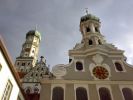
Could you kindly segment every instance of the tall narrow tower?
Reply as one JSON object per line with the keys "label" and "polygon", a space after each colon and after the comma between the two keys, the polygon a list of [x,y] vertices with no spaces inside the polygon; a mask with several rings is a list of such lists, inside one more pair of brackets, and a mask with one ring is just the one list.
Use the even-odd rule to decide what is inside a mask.
{"label": "tall narrow tower", "polygon": [[41,37],[40,33],[36,30],[30,30],[26,35],[26,40],[22,46],[22,49],[19,57],[16,58],[16,60],[15,65],[17,70],[20,75],[21,79],[27,72],[29,72],[30,69],[35,66],[35,62],[36,64],[39,49],[39,45],[40,43]]}

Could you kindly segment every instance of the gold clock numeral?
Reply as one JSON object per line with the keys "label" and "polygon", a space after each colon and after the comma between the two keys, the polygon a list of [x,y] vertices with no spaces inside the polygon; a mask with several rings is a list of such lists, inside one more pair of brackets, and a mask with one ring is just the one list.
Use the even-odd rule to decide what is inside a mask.
{"label": "gold clock numeral", "polygon": [[103,67],[99,66],[98,66],[93,69],[93,73],[96,78],[102,79],[106,79],[107,78],[109,74],[107,69]]}

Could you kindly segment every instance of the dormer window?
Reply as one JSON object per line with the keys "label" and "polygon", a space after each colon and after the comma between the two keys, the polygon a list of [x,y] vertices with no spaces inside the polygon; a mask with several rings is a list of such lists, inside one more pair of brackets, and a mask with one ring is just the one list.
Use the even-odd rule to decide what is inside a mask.
{"label": "dormer window", "polygon": [[90,32],[91,31],[89,27],[87,27],[86,30],[86,32]]}
{"label": "dormer window", "polygon": [[91,40],[89,40],[89,45],[92,45],[93,43],[93,41]]}

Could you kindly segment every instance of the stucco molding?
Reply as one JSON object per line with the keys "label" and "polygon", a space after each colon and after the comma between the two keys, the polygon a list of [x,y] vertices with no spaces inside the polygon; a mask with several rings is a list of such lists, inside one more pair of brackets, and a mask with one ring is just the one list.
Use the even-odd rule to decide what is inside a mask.
{"label": "stucco molding", "polygon": [[101,80],[97,78],[96,78],[93,73],[93,69],[97,66],[101,66],[107,69],[109,73],[109,74],[108,78],[104,79],[105,80],[109,80],[109,79],[111,76],[111,71],[109,65],[105,63],[102,63],[104,59],[103,58],[100,54],[97,54],[93,56],[92,59],[95,63],[96,64],[92,63],[90,64],[89,67],[90,72],[92,77],[94,77],[94,80]]}
{"label": "stucco molding", "polygon": [[127,81],[116,81],[110,80],[112,81],[108,80],[98,80],[100,81],[95,80],[91,81],[87,80],[41,80],[41,84],[45,84],[49,83],[54,84],[65,84],[63,83],[68,84],[78,84],[76,83],[81,84],[102,84],[100,85],[105,84],[117,84],[128,85],[130,85],[128,84],[133,85],[133,80]]}
{"label": "stucco molding", "polygon": [[[122,60],[112,60],[113,62],[114,68],[115,66],[115,71],[118,72],[126,72],[126,70]],[[115,64],[116,62],[120,63],[123,70],[124,71],[121,71],[117,70]]]}

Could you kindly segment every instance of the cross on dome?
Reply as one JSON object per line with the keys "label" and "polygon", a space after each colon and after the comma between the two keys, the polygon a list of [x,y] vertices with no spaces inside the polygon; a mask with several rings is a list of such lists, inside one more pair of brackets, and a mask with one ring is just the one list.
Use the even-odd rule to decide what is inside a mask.
{"label": "cross on dome", "polygon": [[86,13],[88,16],[88,8],[84,8],[86,9]]}

